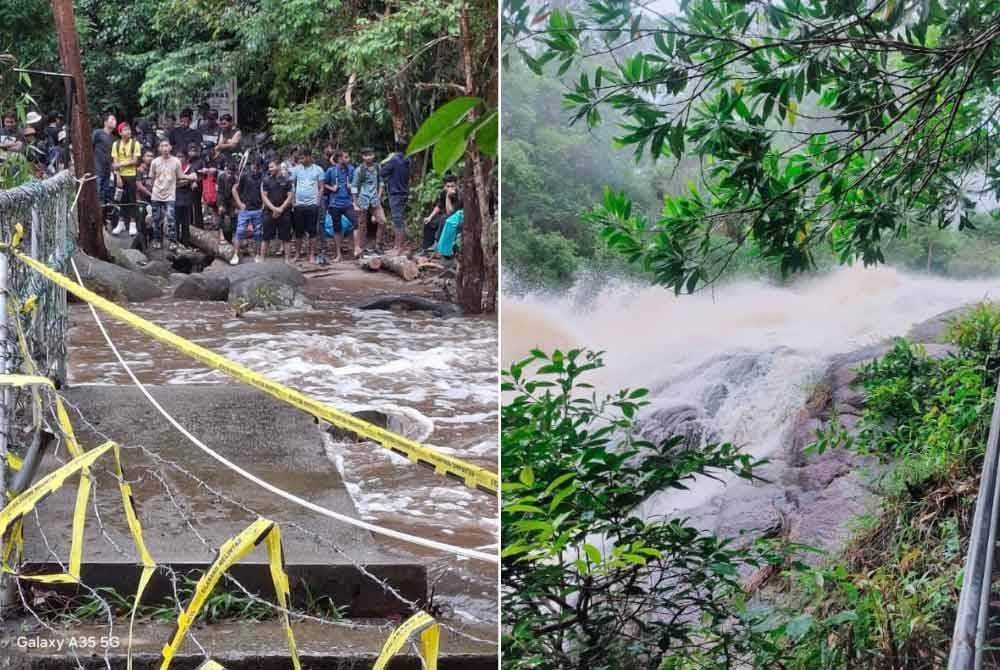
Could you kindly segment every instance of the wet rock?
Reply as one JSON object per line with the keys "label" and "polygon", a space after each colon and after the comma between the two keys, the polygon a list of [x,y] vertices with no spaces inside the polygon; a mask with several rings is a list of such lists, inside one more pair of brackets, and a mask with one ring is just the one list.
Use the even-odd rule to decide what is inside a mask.
{"label": "wet rock", "polygon": [[180,253],[175,255],[170,259],[172,267],[176,272],[187,274],[199,273],[212,264],[214,258],[211,254],[199,253]]}
{"label": "wet rock", "polygon": [[269,282],[294,287],[301,287],[305,285],[305,277],[302,272],[290,264],[274,261],[267,261],[260,263],[245,263],[235,266],[228,266],[224,269],[224,273],[234,285],[244,281],[255,280],[265,280]]}
{"label": "wet rock", "polygon": [[452,303],[434,300],[421,296],[405,294],[390,294],[388,295],[377,296],[356,303],[352,305],[358,309],[367,310],[379,309],[383,310],[422,311],[429,311],[440,317],[456,316],[461,315],[462,311],[460,307]]}
{"label": "wet rock", "polygon": [[302,308],[309,307],[310,303],[301,292],[294,287],[262,277],[230,282],[229,300],[243,304],[243,311],[250,309],[271,309]]}
{"label": "wet rock", "polygon": [[646,440],[658,445],[671,438],[679,436],[683,437],[682,447],[695,447],[705,442],[712,442],[716,437],[714,432],[706,429],[705,418],[697,407],[690,405],[679,405],[674,407],[660,408],[644,414],[641,419],[637,420],[635,426],[637,435]]}
{"label": "wet rock", "polygon": [[944,358],[953,353],[956,353],[960,350],[958,346],[950,344],[927,344],[923,345],[928,356],[935,359],[939,359]]}
{"label": "wet rock", "polygon": [[964,316],[973,309],[974,305],[968,305],[947,311],[912,327],[905,337],[912,342],[927,343],[938,343],[942,342],[948,329],[954,321]]}
{"label": "wet rock", "polygon": [[143,273],[149,276],[164,277],[168,277],[173,271],[171,264],[167,261],[158,259],[149,261],[142,269]]}
{"label": "wet rock", "polygon": [[275,309],[308,307],[311,305],[299,289],[305,285],[305,276],[296,268],[282,262],[263,262],[232,266],[226,271],[218,273],[230,280],[229,300],[241,303],[245,309]]}
{"label": "wet rock", "polygon": [[138,250],[129,248],[121,251],[121,252],[128,260],[131,264],[133,269],[142,269],[142,267],[148,263],[148,259],[145,254]]}
{"label": "wet rock", "polygon": [[162,291],[150,278],[140,272],[130,270],[118,265],[95,259],[81,252],[77,252],[74,257],[85,286],[106,298],[118,302],[140,302],[157,298],[162,296]]}
{"label": "wet rock", "polygon": [[174,297],[178,299],[213,301],[224,301],[228,300],[230,288],[230,282],[229,278],[198,273],[189,275],[174,289]]}

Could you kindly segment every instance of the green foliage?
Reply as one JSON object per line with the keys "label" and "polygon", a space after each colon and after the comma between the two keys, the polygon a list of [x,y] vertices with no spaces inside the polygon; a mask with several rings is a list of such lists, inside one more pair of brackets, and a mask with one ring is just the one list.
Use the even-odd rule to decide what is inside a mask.
{"label": "green foliage", "polygon": [[[135,600],[134,595],[124,595],[111,587],[98,587],[91,592],[63,598],[50,591],[47,598],[35,608],[41,616],[68,625],[82,624],[109,617],[120,618],[130,616]],[[230,587],[220,581],[208,597],[197,617],[198,622],[211,623],[234,620],[263,621],[276,617],[280,610],[263,600],[251,597],[234,585]],[[178,579],[176,595],[168,596],[162,604],[141,603],[136,616],[163,622],[175,622],[179,614],[191,600],[197,588],[197,578],[189,575]],[[336,605],[331,596],[314,594],[304,582],[304,601],[299,606],[304,613],[333,620],[343,620],[346,607]]]}
{"label": "green foliage", "polygon": [[484,104],[483,99],[473,96],[462,96],[453,99],[433,112],[423,123],[409,143],[407,153],[411,155],[433,146],[433,164],[435,172],[442,174],[449,170],[461,159],[470,143],[479,151],[489,156],[497,156],[498,116],[496,110],[481,112],[479,117],[473,120],[465,120],[473,111]]}
{"label": "green foliage", "polygon": [[[900,2],[873,9],[866,2],[808,3],[795,0],[758,4],[721,0],[682,3],[676,16],[649,12],[636,4],[596,2],[557,8],[531,6],[522,0],[504,0],[504,36],[508,62],[515,51],[534,72],[561,79],[570,120],[595,128],[609,115],[618,127],[617,144],[652,160],[697,160],[703,177],[688,192],[667,198],[663,213],[655,219],[603,203],[593,216],[613,250],[676,291],[692,291],[719,278],[750,243],[784,276],[816,267],[819,248],[835,254],[838,262],[884,263],[886,242],[919,225],[944,227],[952,219],[967,228],[974,204],[963,188],[968,175],[985,172],[994,189],[1000,182],[990,159],[1000,126],[992,110],[992,68],[1000,62],[993,22],[1000,4],[962,1]],[[733,234],[716,235],[723,226]]]}
{"label": "green foliage", "polygon": [[932,360],[921,347],[899,339],[885,356],[861,368],[859,382],[865,390],[865,409],[852,447],[892,464],[882,482],[884,500],[877,516],[861,529],[845,556],[832,566],[790,573],[795,580],[792,599],[813,616],[813,627],[795,648],[795,662],[786,666],[796,670],[838,670],[845,667],[905,670],[945,666],[961,583],[969,526],[994,400],[997,371],[994,362],[1000,325],[1000,310],[983,304],[951,325],[947,339],[959,346],[959,353]]}
{"label": "green foliage", "polygon": [[758,627],[767,616],[744,602],[739,570],[782,562],[786,557],[768,544],[746,548],[692,528],[683,519],[653,520],[640,518],[634,508],[651,493],[667,489],[685,490],[696,477],[728,474],[749,479],[761,464],[729,444],[715,444],[695,449],[680,447],[680,437],[653,444],[634,437],[633,420],[645,405],[645,389],[625,390],[602,398],[594,394],[585,378],[603,365],[600,355],[576,350],[546,355],[539,350],[504,373],[503,390],[512,396],[502,409],[503,491],[502,526],[502,565],[505,668],[729,668],[746,660],[765,664],[778,648],[771,640],[799,633],[793,620],[777,622],[765,632]]}

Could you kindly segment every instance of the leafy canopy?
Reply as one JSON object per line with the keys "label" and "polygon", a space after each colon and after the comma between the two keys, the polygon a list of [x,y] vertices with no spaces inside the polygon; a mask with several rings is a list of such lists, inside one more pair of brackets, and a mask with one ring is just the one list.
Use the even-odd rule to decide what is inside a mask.
{"label": "leafy canopy", "polygon": [[841,262],[883,263],[883,244],[915,223],[968,227],[974,189],[985,181],[996,190],[1000,177],[991,164],[1000,108],[992,92],[993,73],[1000,64],[1000,1],[902,0],[857,1],[780,0],[758,3],[718,0],[682,1],[678,15],[661,14],[642,3],[596,0],[564,9],[534,8],[524,0],[504,0],[504,33],[507,55],[515,49],[534,71],[558,77],[577,67],[580,77],[566,82],[564,101],[573,121],[596,127],[610,110],[624,117],[617,144],[654,159],[698,158],[702,174],[683,195],[666,197],[660,217],[653,222],[636,213],[627,197],[610,192],[591,215],[611,247],[677,291],[693,291],[719,277],[740,249],[752,243],[786,275],[813,268],[816,247],[828,244]]}

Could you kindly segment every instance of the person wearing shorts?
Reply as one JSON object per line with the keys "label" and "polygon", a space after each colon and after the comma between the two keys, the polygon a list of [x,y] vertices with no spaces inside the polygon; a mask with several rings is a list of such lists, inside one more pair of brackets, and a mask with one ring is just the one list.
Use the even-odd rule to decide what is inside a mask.
{"label": "person wearing shorts", "polygon": [[373,220],[376,224],[375,247],[380,250],[384,234],[385,217],[382,205],[383,190],[379,167],[375,162],[374,148],[366,147],[361,150],[362,158],[362,164],[355,169],[353,181],[353,190],[356,194],[355,200],[362,245],[367,247],[368,223]]}
{"label": "person wearing shorts", "polygon": [[354,169],[350,164],[350,158],[348,153],[343,151],[334,152],[334,164],[326,171],[324,188],[328,194],[328,210],[331,217],[336,247],[336,262],[341,261],[341,250],[343,235],[341,217],[346,216],[353,226],[355,231],[355,255],[360,257],[361,251],[359,240],[361,239],[355,211],[354,195],[351,186],[354,179]]}
{"label": "person wearing shorts", "polygon": [[262,208],[263,204],[261,195],[262,181],[260,166],[259,162],[255,160],[251,164],[250,170],[243,173],[238,182],[232,189],[232,195],[238,211],[236,228],[233,238],[234,254],[230,261],[231,266],[239,264],[240,252],[240,241],[248,236],[247,228],[252,227],[254,240],[259,243],[262,239]]}
{"label": "person wearing shorts", "polygon": [[263,205],[263,234],[258,258],[266,258],[267,254],[268,242],[275,239],[280,239],[285,262],[289,264],[292,233],[292,224],[291,209],[293,200],[292,185],[290,181],[282,175],[279,161],[271,160],[268,165],[268,175],[263,180],[261,186],[261,193]]}
{"label": "person wearing shorts", "polygon": [[405,217],[409,194],[409,187],[411,164],[411,159],[405,155],[407,142],[401,138],[396,141],[396,150],[383,164],[381,170],[381,180],[387,184],[389,204],[394,231],[394,254],[403,254],[405,239]]}
{"label": "person wearing shorts", "polygon": [[302,251],[301,247],[303,239],[308,238],[309,263],[315,263],[316,259],[318,231],[320,204],[323,187],[324,171],[314,163],[311,149],[305,147],[300,154],[301,163],[293,167],[290,172],[294,183],[294,208],[292,214],[292,219],[296,241],[296,256],[301,258]]}

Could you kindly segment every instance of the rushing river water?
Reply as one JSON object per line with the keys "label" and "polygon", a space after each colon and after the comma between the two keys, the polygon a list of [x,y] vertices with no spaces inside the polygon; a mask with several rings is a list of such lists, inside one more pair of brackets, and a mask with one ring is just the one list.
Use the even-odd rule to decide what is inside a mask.
{"label": "rushing river water", "polygon": [[[887,267],[865,269],[855,266],[781,287],[753,281],[735,282],[695,296],[677,296],[665,289],[624,284],[610,286],[595,297],[576,299],[572,293],[558,297],[532,296],[505,299],[502,311],[502,359],[505,365],[524,357],[533,346],[544,349],[581,347],[605,351],[606,366],[591,379],[606,393],[625,387],[649,387],[651,405],[642,413],[647,425],[660,420],[665,428],[694,416],[704,436],[732,442],[759,457],[766,457],[782,445],[790,423],[833,355],[853,351],[895,335],[904,335],[912,325],[955,307],[986,298],[1000,298],[1000,279],[961,281],[908,275]],[[703,508],[720,490],[720,484],[704,478],[689,493],[656,494],[643,505],[646,516]]]}
{"label": "rushing river water", "polygon": [[[344,305],[359,295],[327,286],[323,300],[314,301],[316,309],[247,314],[237,319],[225,303],[160,301],[130,306],[131,311],[256,371],[345,410],[381,408],[409,417],[413,435],[444,452],[495,470],[497,466],[497,327],[495,318],[460,318],[443,320],[422,312],[359,311]],[[496,550],[498,539],[497,505],[491,497],[441,477],[384,449],[365,444],[328,444],[328,455],[336,462],[362,518],[415,535],[488,552]],[[227,384],[232,380],[106,317],[111,336],[139,378],[149,384]],[[496,570],[482,563],[415,549],[433,563],[430,576],[442,579],[438,587],[459,620],[495,620],[496,610]],[[72,307],[70,383],[127,384],[131,382],[110,351],[85,306]],[[211,445],[211,436],[199,436]],[[408,544],[396,548],[414,551]]]}

